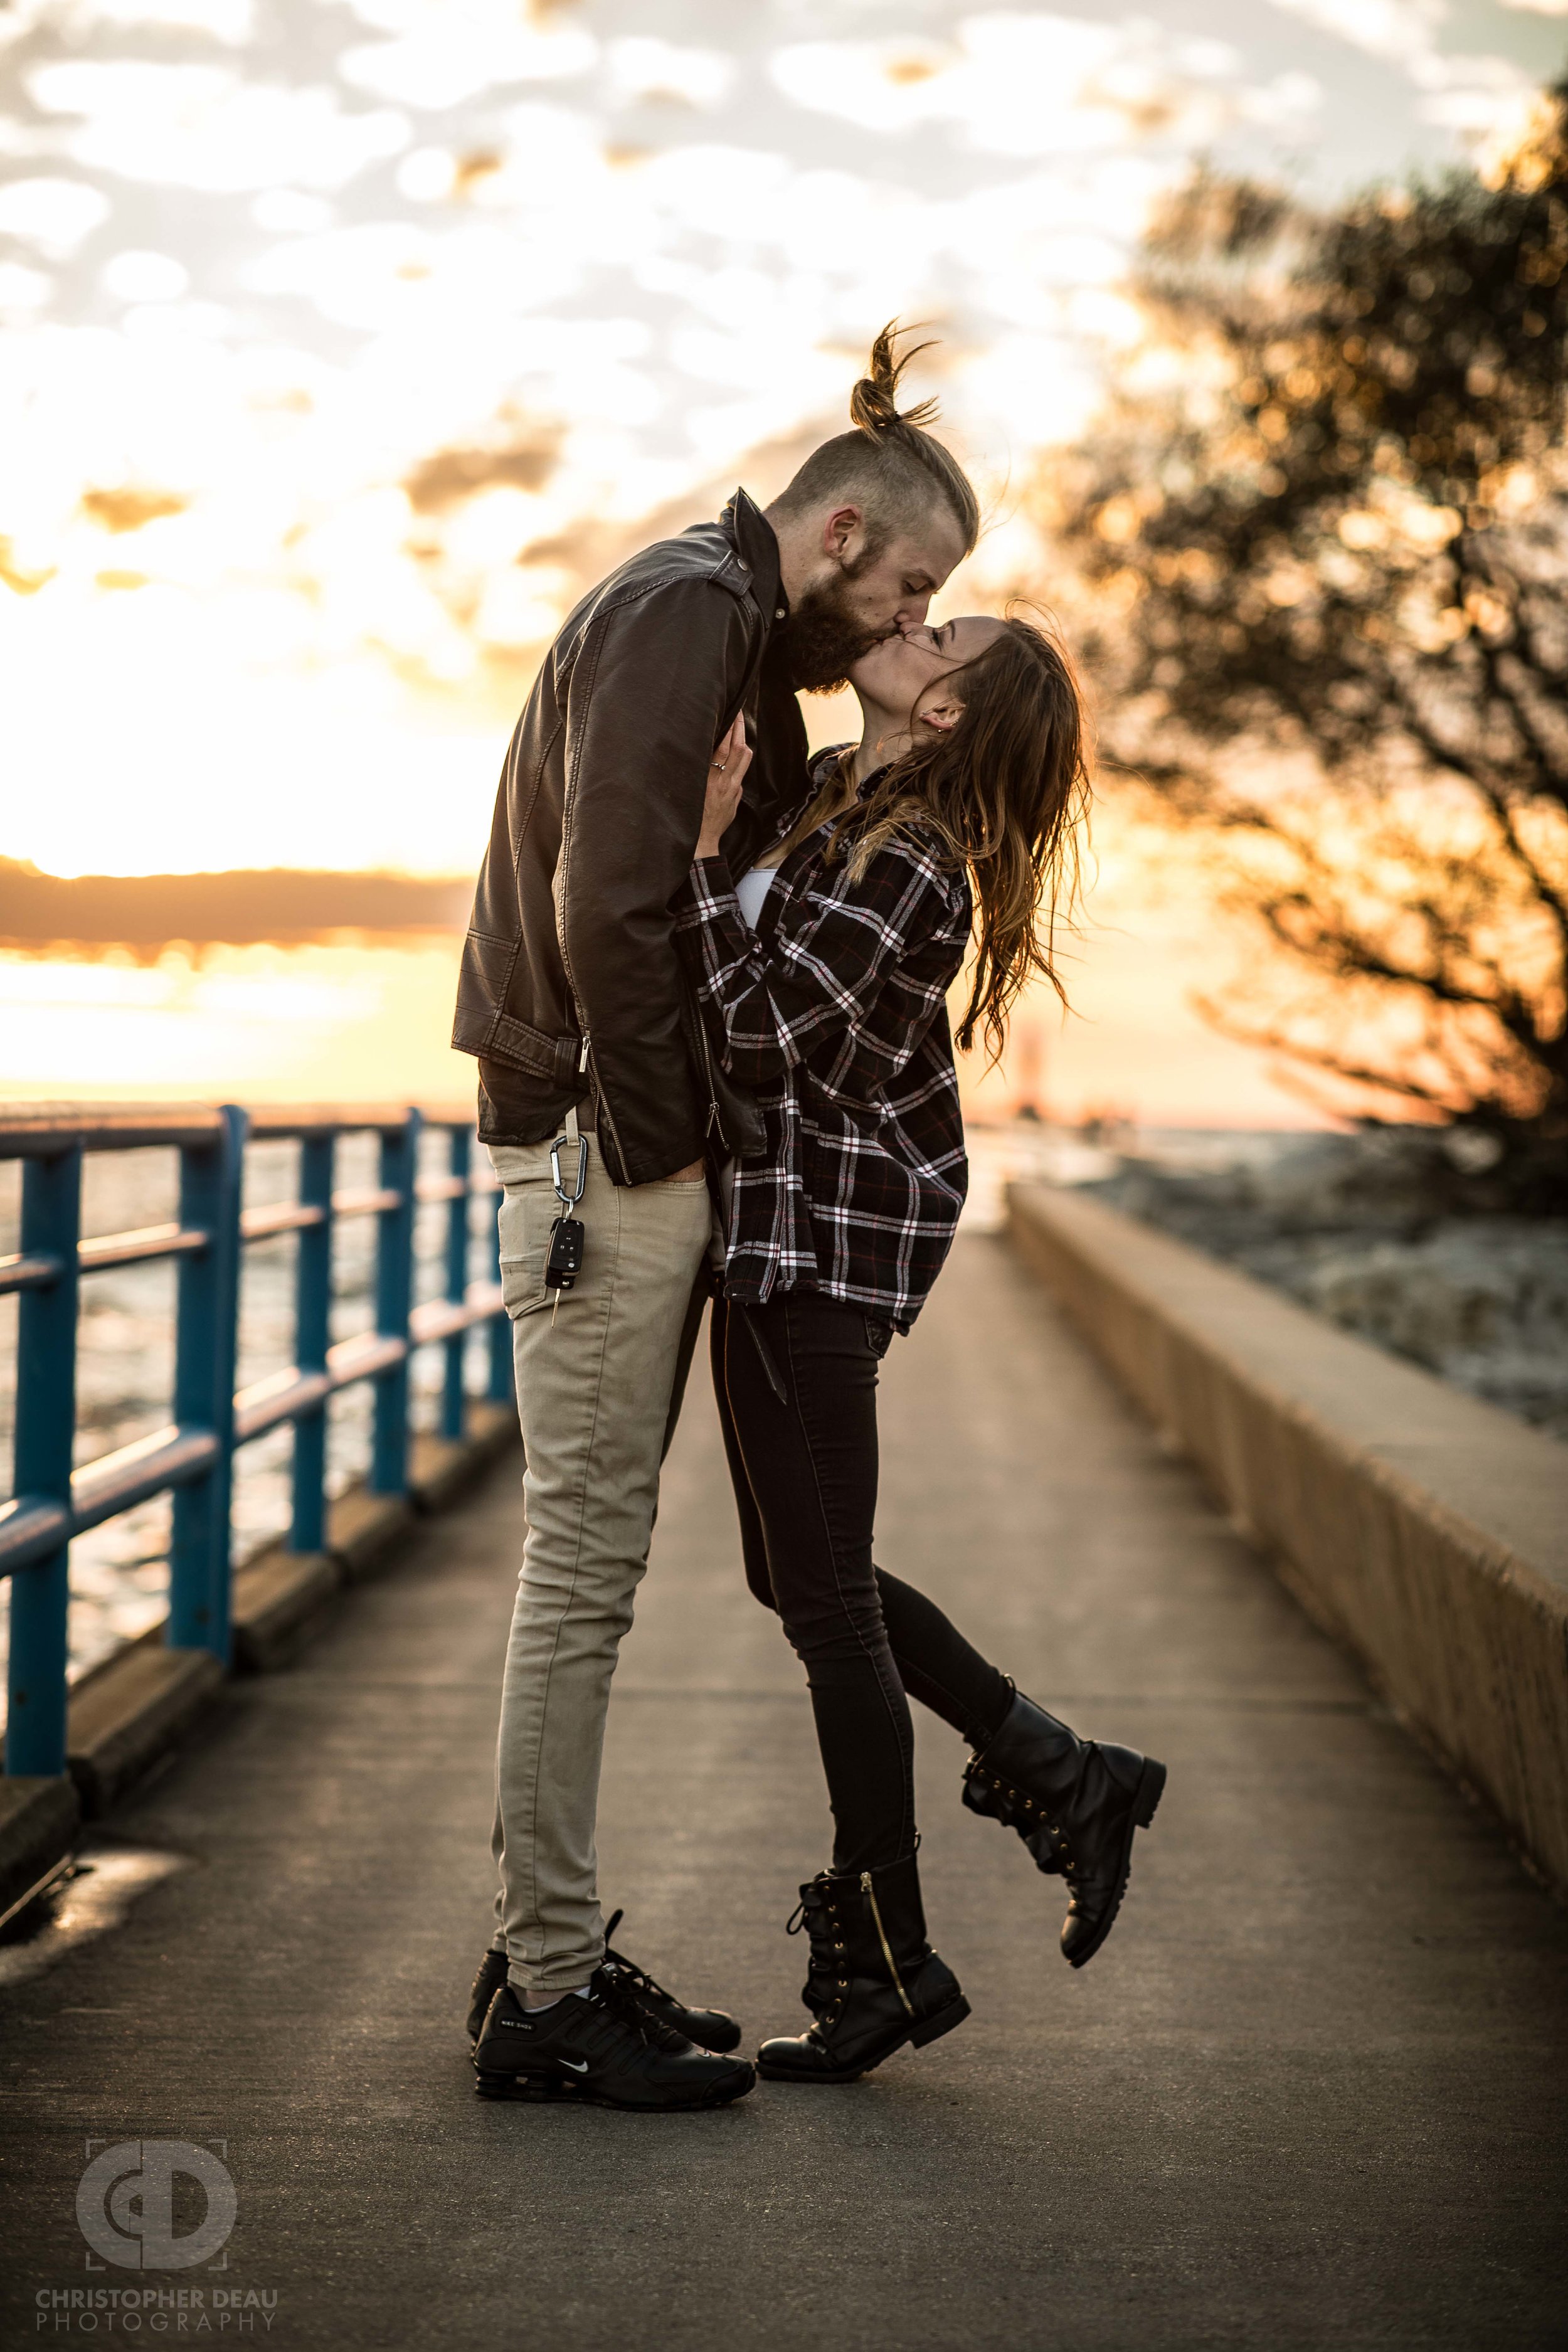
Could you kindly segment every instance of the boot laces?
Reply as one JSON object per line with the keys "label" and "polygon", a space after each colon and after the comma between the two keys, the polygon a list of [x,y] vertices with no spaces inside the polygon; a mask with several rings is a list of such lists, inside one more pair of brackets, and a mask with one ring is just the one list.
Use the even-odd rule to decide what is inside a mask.
{"label": "boot laces", "polygon": [[828,1966],[835,1943],[828,1918],[828,1903],[826,1889],[818,1884],[805,1891],[785,1926],[785,1933],[794,1937],[804,1930],[807,1936],[812,1963]]}
{"label": "boot laces", "polygon": [[818,1880],[804,1891],[800,1901],[786,1925],[786,1934],[795,1935],[805,1931],[808,1939],[807,1980],[803,1999],[820,2021],[841,2002],[846,1954],[836,1948],[836,1937],[826,1881]]}
{"label": "boot laces", "polygon": [[1032,1799],[993,1770],[984,1770],[980,1758],[974,1758],[966,1769],[964,1779],[976,1779],[991,1788],[1000,1801],[1002,1822],[1023,1835],[1047,1874],[1059,1874],[1074,1887],[1081,1866],[1073,1854],[1068,1832],[1041,1799]]}

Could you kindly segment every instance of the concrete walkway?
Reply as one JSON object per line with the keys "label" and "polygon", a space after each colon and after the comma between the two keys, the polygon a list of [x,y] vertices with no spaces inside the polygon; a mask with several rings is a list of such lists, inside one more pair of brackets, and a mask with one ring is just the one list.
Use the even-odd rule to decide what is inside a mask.
{"label": "concrete walkway", "polygon": [[[923,1856],[931,1931],[975,2010],[961,2032],[854,2087],[816,2094],[769,2085],[720,2116],[652,2118],[484,2104],[472,2095],[460,2011],[488,1926],[490,1757],[498,1675],[521,1535],[515,1463],[369,1589],[294,1672],[237,1688],[214,1735],[113,1822],[115,1842],[191,1857],[111,1930],[4,1996],[6,2345],[80,2334],[37,2319],[38,2288],[137,2285],[133,2271],[87,2272],[74,2207],[88,2138],[224,2140],[239,2201],[227,2267],[158,2282],[277,2295],[249,2335],[282,2345],[562,2352],[756,2347],[887,2352],[1166,2352],[1188,2346],[1529,2347],[1568,2345],[1563,2209],[1568,1924],[1490,1829],[1389,1720],[1121,1400],[1000,1241],[964,1240],[917,1334],[887,1366],[881,1559],[930,1587],[1021,1684],[1079,1725],[1162,1754],[1172,1780],[1116,1933],[1081,1976],[1054,1950],[1062,1902],[1011,1834],[961,1810],[957,1738],[921,1717]],[[752,2034],[796,2025],[804,1948],[782,1934],[797,1885],[827,1854],[826,1817],[799,1672],[773,1622],[745,1596],[711,1411],[698,1382],[668,1471],[653,1564],[617,1684],[602,1810],[605,1892],[628,1910],[624,1946],[676,1987],[736,2009]]]}

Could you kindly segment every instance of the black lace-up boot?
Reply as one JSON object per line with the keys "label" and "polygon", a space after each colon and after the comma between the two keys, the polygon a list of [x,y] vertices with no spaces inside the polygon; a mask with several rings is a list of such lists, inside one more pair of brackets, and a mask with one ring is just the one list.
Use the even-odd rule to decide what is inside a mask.
{"label": "black lace-up boot", "polygon": [[816,2021],[803,2036],[769,2039],[759,2051],[758,2071],[768,2079],[805,2083],[839,2083],[856,2080],[908,2042],[921,2047],[959,2025],[971,2012],[956,1979],[927,1941],[915,1856],[865,1873],[823,1874],[802,1888],[800,1908],[789,1932],[805,1927],[811,1958],[802,2000]]}
{"label": "black lace-up boot", "polygon": [[708,2108],[728,2105],[753,2088],[755,2074],[749,2061],[701,2051],[657,2018],[626,1985],[602,1969],[595,1972],[585,1993],[570,1993],[542,2011],[529,2011],[509,1983],[494,1994],[473,2053],[479,2094],[487,2097],[540,2102],[569,2101],[644,2111]]}
{"label": "black lace-up boot", "polygon": [[1071,1899],[1060,1937],[1064,1958],[1079,1968],[1097,1953],[1110,1930],[1127,1886],[1134,1831],[1150,1825],[1165,1784],[1166,1767],[1127,1748],[1079,1739],[1068,1727],[1017,1692],[1007,1715],[986,1748],[973,1758],[964,1773],[963,1801],[972,1810],[1016,1829],[1042,1873],[1059,1873],[1067,1879]]}
{"label": "black lace-up boot", "polygon": [[[607,1923],[604,1967],[607,1975],[620,1979],[663,2022],[700,2048],[724,2054],[738,2048],[742,2036],[741,2026],[728,2013],[684,2005],[628,1958],[615,1951],[609,1942],[625,1915],[617,1909]],[[508,1956],[491,1949],[484,1955],[471,1990],[467,2029],[471,2042],[478,2039],[496,1992],[509,1980]]]}

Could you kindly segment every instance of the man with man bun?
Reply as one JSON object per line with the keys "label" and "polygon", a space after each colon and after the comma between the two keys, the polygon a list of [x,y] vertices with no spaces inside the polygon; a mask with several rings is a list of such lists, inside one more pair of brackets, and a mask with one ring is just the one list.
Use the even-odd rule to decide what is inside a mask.
{"label": "man with man bun", "polygon": [[805,735],[795,692],[832,687],[873,644],[923,622],[931,597],[979,536],[975,494],[952,455],[926,431],[930,404],[900,415],[893,329],[885,330],[851,400],[852,429],[820,446],[765,511],[739,488],[719,518],[638,552],[578,602],[547,654],[508,751],[464,954],[452,1044],[479,1061],[479,1129],[501,1181],[500,1253],[525,1448],[526,1543],[502,1685],[494,1843],[500,1883],[495,1936],[477,1978],[469,2022],[483,2093],[668,2108],[727,2105],[753,2084],[732,2020],[681,2004],[606,1947],[596,1882],[595,1819],[609,1683],[647,1557],[660,1470],[696,1333],[713,1219],[709,1173],[761,1138],[756,1108],[723,1076],[682,972],[670,913],[697,844],[709,773],[743,738],[753,755],[725,853],[739,874],[806,793]]}

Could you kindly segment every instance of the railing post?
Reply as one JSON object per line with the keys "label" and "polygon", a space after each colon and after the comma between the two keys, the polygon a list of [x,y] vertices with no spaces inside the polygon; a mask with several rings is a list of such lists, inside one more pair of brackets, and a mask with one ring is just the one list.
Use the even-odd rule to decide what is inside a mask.
{"label": "railing post", "polygon": [[[407,1339],[413,1297],[416,1191],[421,1115],[412,1108],[401,1128],[382,1134],[379,1183],[400,1193],[399,1206],[379,1213],[376,1281],[376,1328],[381,1336]],[[371,1491],[384,1495],[404,1495],[407,1483],[409,1366],[406,1354],[400,1362],[376,1376]]]}
{"label": "railing post", "polygon": [[[470,1136],[468,1128],[453,1127],[449,1131],[449,1174],[454,1181],[461,1180],[463,1191],[449,1201],[447,1244],[447,1297],[460,1306],[467,1297],[471,1200],[468,1186],[470,1161]],[[465,1431],[466,1405],[464,1376],[468,1333],[462,1329],[446,1340],[441,1433],[447,1440],[461,1440]]]}
{"label": "railing post", "polygon": [[226,1669],[229,1663],[233,1413],[241,1267],[240,1217],[247,1114],[237,1106],[223,1106],[221,1131],[213,1142],[182,1148],[180,1222],[206,1228],[212,1237],[205,1250],[179,1260],[174,1419],[212,1429],[217,1440],[217,1457],[205,1477],[174,1491],[168,1638],[171,1646],[208,1649]]}
{"label": "railing post", "polygon": [[[489,1401],[504,1404],[515,1404],[515,1370],[512,1328],[510,1317],[503,1312],[491,1319],[489,1331]],[[499,1283],[500,1279],[499,1214],[500,1193],[490,1196],[494,1204],[488,1221],[486,1261],[490,1280]]]}
{"label": "railing post", "polygon": [[[299,1183],[300,1202],[322,1210],[322,1222],[300,1231],[297,1255],[295,1361],[301,1373],[324,1371],[331,1338],[332,1265],[331,1198],[334,1180],[335,1136],[306,1136],[301,1142]],[[291,1549],[296,1552],[316,1552],[325,1548],[328,1412],[324,1404],[297,1419],[293,1437]]]}
{"label": "railing post", "polygon": [[[62,1272],[47,1286],[25,1291],[19,1300],[14,1491],[70,1505],[74,1444],[81,1149],[26,1161],[23,1172],[21,1251],[58,1256]],[[57,1776],[66,1770],[67,1683],[68,1622],[68,1544],[18,1571],[12,1578],[6,1770],[9,1775]]]}

